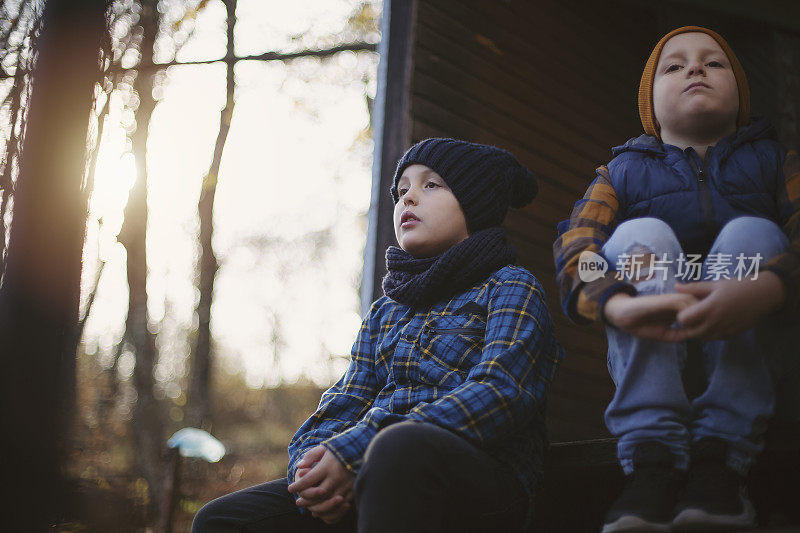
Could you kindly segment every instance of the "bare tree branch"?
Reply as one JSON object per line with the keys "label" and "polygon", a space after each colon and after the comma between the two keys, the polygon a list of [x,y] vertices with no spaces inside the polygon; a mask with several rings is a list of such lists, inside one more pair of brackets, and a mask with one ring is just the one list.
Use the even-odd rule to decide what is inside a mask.
{"label": "bare tree branch", "polygon": [[189,61],[180,62],[176,61],[160,64],[152,64],[142,63],[135,68],[139,69],[165,68],[170,66],[210,64],[220,62],[231,63],[236,63],[242,61],[284,61],[296,59],[303,57],[318,57],[322,58],[331,56],[344,51],[377,51],[377,45],[372,43],[361,42],[339,45],[324,49],[310,49],[288,53],[269,52],[260,54],[244,56],[234,56],[226,55],[226,57],[211,60]]}
{"label": "bare tree branch", "polygon": [[314,57],[325,58],[346,51],[377,51],[377,45],[373,43],[357,42],[317,50],[311,49],[288,53],[269,52],[261,54],[242,56],[228,56],[216,59],[193,61],[173,61],[165,63],[155,63],[144,61],[134,67],[126,68],[117,66],[112,67],[112,71],[128,71],[132,70],[145,71],[161,69],[172,66],[196,65],[211,64],[220,62],[229,63],[236,63],[242,61],[286,61],[306,57]]}

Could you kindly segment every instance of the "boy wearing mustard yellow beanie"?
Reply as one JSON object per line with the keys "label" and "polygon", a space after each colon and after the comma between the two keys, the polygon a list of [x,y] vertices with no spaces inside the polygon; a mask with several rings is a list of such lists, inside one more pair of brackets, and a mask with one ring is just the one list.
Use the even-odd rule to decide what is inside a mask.
{"label": "boy wearing mustard yellow beanie", "polygon": [[[724,39],[712,30],[689,25],[670,32],[657,43],[646,64],[639,87],[639,111],[645,134],[612,149],[613,160],[601,167],[582,200],[577,202],[569,219],[560,223],[554,251],[563,309],[577,323],[603,322],[608,336],[608,368],[617,390],[604,415],[608,428],[618,439],[618,458],[629,482],[607,515],[603,531],[729,530],[753,526],[756,516],[745,491],[745,475],[762,447],[766,422],[775,410],[775,395],[771,371],[777,358],[776,340],[788,338],[787,318],[797,316],[800,272],[800,159],[777,142],[775,130],[765,118],[750,118],[748,83],[741,65]],[[700,342],[707,386],[697,398],[688,399],[682,379],[687,356],[687,340]]]}

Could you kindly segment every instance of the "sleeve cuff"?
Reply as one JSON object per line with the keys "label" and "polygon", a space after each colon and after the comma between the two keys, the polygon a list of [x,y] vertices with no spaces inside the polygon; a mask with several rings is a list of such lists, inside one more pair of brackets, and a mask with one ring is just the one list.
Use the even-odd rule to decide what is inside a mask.
{"label": "sleeve cuff", "polygon": [[635,297],[638,293],[637,289],[630,283],[622,281],[617,281],[603,292],[598,299],[598,317],[600,322],[605,326],[615,328],[617,327],[607,321],[604,310],[607,302],[611,297],[618,293],[623,292]]}
{"label": "sleeve cuff", "polygon": [[798,310],[798,287],[795,286],[789,273],[778,265],[769,265],[762,268],[762,271],[771,272],[778,276],[782,282],[785,290],[785,297],[783,305],[779,309],[774,312],[774,315],[780,317],[788,319],[793,315],[797,314]]}
{"label": "sleeve cuff", "polygon": [[[632,284],[625,281],[603,278],[601,278],[584,285],[579,291],[575,293],[575,297],[569,302],[569,311],[567,314],[570,319],[577,324],[582,325],[586,325],[598,320],[605,325],[610,325],[605,321],[604,308],[605,304],[610,297],[619,292],[625,292],[633,296],[638,294],[637,290]],[[585,316],[579,313],[577,309],[577,303],[580,295],[580,291],[584,293],[585,297],[596,302],[596,316]]]}
{"label": "sleeve cuff", "polygon": [[369,443],[376,432],[372,427],[364,424],[358,424],[345,431],[322,442],[337,458],[348,471],[357,474],[363,461],[364,454]]}

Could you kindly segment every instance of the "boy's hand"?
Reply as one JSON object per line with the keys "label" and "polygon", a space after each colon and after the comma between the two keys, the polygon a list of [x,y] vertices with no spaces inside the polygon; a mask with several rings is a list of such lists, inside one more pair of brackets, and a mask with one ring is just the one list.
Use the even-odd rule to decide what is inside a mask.
{"label": "boy's hand", "polygon": [[309,450],[304,454],[299,462],[298,462],[294,481],[296,481],[316,465],[323,456],[326,449],[325,447],[320,445]]}
{"label": "boy's hand", "polygon": [[289,492],[298,493],[297,505],[308,509],[315,516],[330,524],[338,522],[350,508],[353,494],[354,475],[345,469],[333,453],[324,446],[320,445],[308,451],[298,465],[296,479],[288,488]]}
{"label": "boy's hand", "polygon": [[606,303],[603,310],[607,322],[612,325],[632,335],[664,342],[679,342],[685,340],[685,334],[682,330],[670,327],[676,319],[680,311],[699,301],[693,295],[671,293],[665,294],[632,296],[623,293],[619,293],[612,296]]}
{"label": "boy's hand", "polygon": [[710,340],[727,338],[751,328],[764,316],[779,309],[783,304],[786,294],[783,283],[777,275],[772,272],[760,272],[758,279],[729,280],[676,284],[676,290],[682,294],[696,296],[700,301],[680,311],[677,318],[682,326],[681,331],[686,338],[698,338],[702,340]]}
{"label": "boy's hand", "polygon": [[308,454],[303,456],[296,469],[294,482],[301,478],[313,468],[313,466],[317,464],[318,459],[313,461],[308,456]]}

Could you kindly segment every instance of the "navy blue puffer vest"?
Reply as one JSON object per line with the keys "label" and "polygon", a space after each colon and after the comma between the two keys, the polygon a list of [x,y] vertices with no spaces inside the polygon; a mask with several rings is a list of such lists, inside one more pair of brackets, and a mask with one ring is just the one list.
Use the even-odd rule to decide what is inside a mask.
{"label": "navy blue puffer vest", "polygon": [[790,209],[779,207],[779,193],[784,186],[783,166],[786,150],[778,143],[775,130],[766,118],[757,118],[708,149],[703,160],[691,146],[685,150],[666,144],[649,135],[642,135],[612,149],[613,159],[608,165],[611,180],[619,201],[619,220],[649,216],[663,220],[672,228],[686,253],[707,253],[720,229],[730,220],[742,215],[761,216],[772,220],[782,226],[791,214]]}

